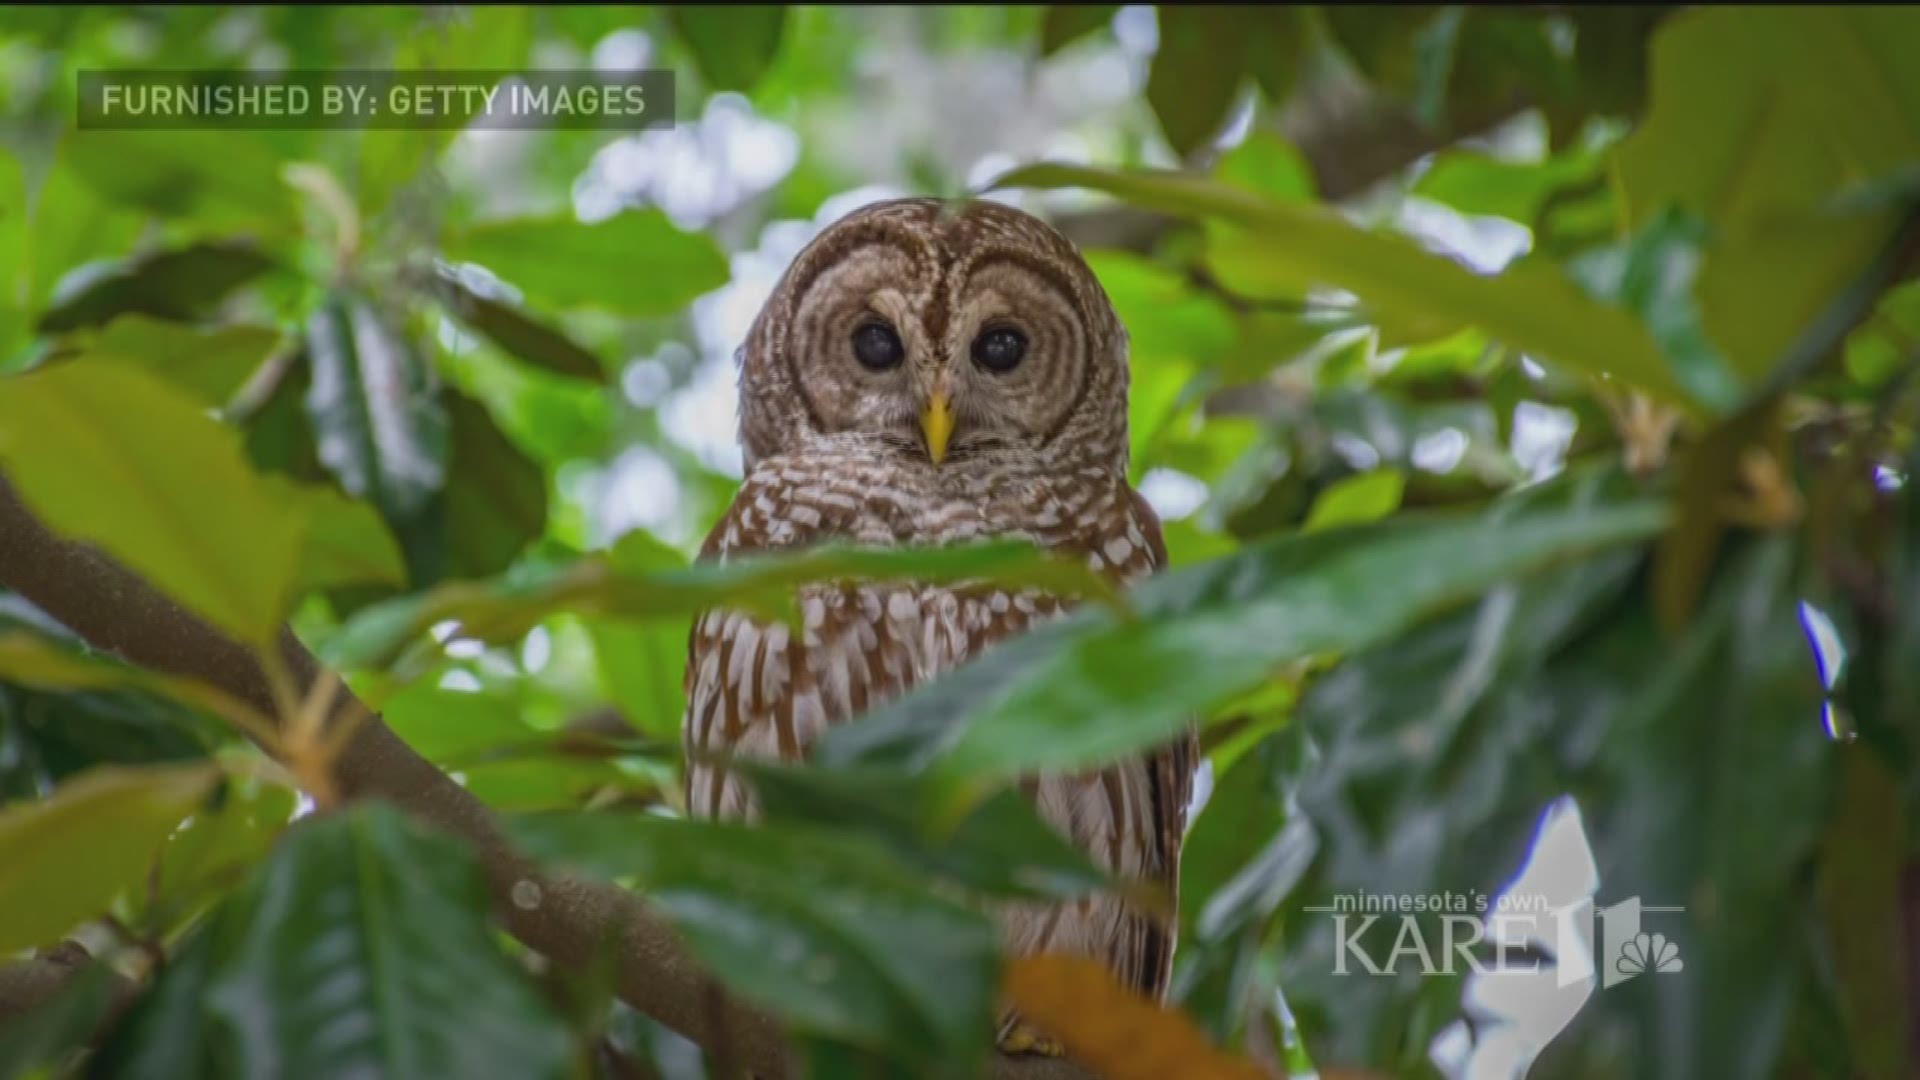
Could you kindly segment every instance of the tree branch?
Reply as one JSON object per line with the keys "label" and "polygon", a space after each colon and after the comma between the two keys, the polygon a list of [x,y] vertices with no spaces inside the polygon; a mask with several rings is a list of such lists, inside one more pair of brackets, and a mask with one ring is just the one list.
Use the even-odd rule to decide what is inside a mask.
{"label": "tree branch", "polygon": [[[634,894],[598,880],[543,874],[509,847],[486,806],[416,752],[344,688],[336,698],[329,723],[357,723],[353,736],[334,764],[334,780],[343,799],[382,798],[432,825],[464,838],[479,855],[500,916],[513,936],[562,967],[581,969],[613,950],[622,1000],[704,1047],[721,1045],[729,1058],[765,1077],[790,1074],[788,1042],[773,1018],[732,1003],[721,987],[686,950],[671,929]],[[97,549],[53,535],[21,502],[5,479],[0,477],[0,580],[91,644],[144,668],[205,681],[270,714],[275,710],[266,680],[251,652],[203,623]],[[79,968],[43,958],[0,969],[0,1017],[44,1003]],[[1084,1080],[1086,1073],[1069,1063],[1036,1059],[1001,1059],[995,1075],[1003,1080]],[[284,631],[280,650],[301,689],[311,684],[322,669],[291,631]]]}
{"label": "tree branch", "polygon": [[[32,959],[0,967],[0,1019],[30,1012],[47,1003],[94,962],[84,947],[73,941],[66,941],[41,951]],[[136,991],[134,984],[116,972],[108,972],[110,991],[116,999],[130,998]]]}

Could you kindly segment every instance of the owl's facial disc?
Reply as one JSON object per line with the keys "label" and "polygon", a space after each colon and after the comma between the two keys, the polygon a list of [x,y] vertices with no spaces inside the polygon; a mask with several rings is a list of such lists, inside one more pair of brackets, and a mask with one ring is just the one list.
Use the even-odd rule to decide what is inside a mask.
{"label": "owl's facial disc", "polygon": [[1071,245],[1038,221],[1009,208],[983,202],[949,210],[930,200],[904,200],[865,208],[831,227],[801,252],[763,313],[742,369],[742,436],[752,458],[819,445],[839,453],[854,449],[959,479],[1031,475],[1096,465],[1125,467],[1125,340],[1099,288]]}

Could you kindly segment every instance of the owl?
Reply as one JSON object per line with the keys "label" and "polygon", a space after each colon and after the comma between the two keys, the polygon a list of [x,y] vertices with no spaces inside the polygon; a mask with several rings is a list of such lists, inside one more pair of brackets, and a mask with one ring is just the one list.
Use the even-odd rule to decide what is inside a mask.
{"label": "owl", "polygon": [[[1128,583],[1159,568],[1166,558],[1157,516],[1127,482],[1127,336],[1103,290],[1069,240],[1030,215],[996,203],[906,199],[869,205],[831,225],[797,256],[760,312],[740,353],[739,412],[746,475],[737,496],[705,542],[701,558],[717,560],[832,541],[868,545],[932,545],[989,538],[1024,538]],[[689,752],[685,794],[690,814],[731,819],[755,813],[746,783],[715,760],[733,754],[798,759],[829,725],[840,724],[1065,610],[1062,599],[1032,590],[899,583],[811,585],[801,591],[799,631],[720,608],[700,616],[690,636],[684,740]],[[1098,770],[1024,777],[1021,786],[1043,819],[1115,876],[1175,887],[1194,752],[1190,733],[1166,747]],[[1013,904],[995,912],[1011,954],[1068,953],[1103,961],[1121,982],[1158,999],[1167,985],[1174,931],[1109,894],[1065,904]],[[1057,1045],[1003,1010],[997,1034],[1003,1049],[1057,1052]]]}

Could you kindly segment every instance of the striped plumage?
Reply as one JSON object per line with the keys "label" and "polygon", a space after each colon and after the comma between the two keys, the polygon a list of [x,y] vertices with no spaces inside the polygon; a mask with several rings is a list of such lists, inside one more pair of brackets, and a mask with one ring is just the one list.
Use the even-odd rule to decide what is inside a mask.
{"label": "striped plumage", "polygon": [[[997,204],[904,200],[866,208],[828,229],[794,262],[757,321],[742,355],[741,412],[748,476],[701,553],[711,559],[837,540],[865,544],[933,544],[991,537],[1022,537],[1083,560],[1124,582],[1154,571],[1166,562],[1157,519],[1126,481],[1125,336],[1102,291],[1070,245],[1040,221]],[[990,588],[873,584],[810,587],[801,592],[802,634],[731,611],[707,612],[693,627],[687,677],[687,804],[694,815],[732,817],[752,812],[743,781],[705,762],[729,752],[796,758],[827,725],[842,722],[1064,609],[1055,596]],[[1032,776],[1022,783],[1044,818],[1117,875],[1175,884],[1192,757],[1190,738],[1157,752],[1084,774]],[[1067,951],[1104,960],[1124,982],[1154,996],[1165,992],[1172,931],[1104,894],[1065,906],[1017,905],[999,912],[1012,952]],[[877,319],[896,331],[904,355],[895,368],[876,372],[856,362],[847,343],[858,328]],[[983,327],[1013,327],[1028,341],[1026,357],[1010,371],[990,370],[968,360]],[[953,402],[952,438],[941,453],[923,419],[930,396]]]}

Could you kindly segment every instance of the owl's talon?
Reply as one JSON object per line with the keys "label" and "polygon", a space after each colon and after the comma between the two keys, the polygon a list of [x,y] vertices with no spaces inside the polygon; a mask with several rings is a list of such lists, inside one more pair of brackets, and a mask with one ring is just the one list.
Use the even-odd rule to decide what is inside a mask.
{"label": "owl's talon", "polygon": [[1050,1057],[1063,1057],[1066,1049],[1059,1041],[1023,1023],[1018,1023],[998,1040],[998,1047],[1002,1052],[1010,1054],[1027,1054]]}

